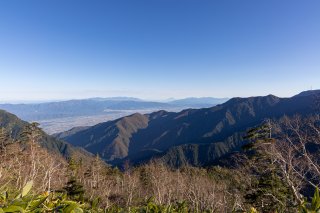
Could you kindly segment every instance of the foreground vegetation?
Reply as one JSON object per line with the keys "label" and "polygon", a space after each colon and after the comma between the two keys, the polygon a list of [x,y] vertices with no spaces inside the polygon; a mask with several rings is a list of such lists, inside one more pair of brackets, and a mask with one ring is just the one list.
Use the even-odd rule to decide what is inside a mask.
{"label": "foreground vegetation", "polygon": [[[319,117],[305,119],[285,117],[276,123],[268,121],[261,126],[248,131],[247,137],[246,151],[235,155],[227,161],[233,161],[233,166],[226,168],[217,166],[208,168],[185,167],[177,169],[172,169],[156,161],[133,168],[128,165],[124,171],[120,171],[107,165],[97,156],[85,161],[77,156],[67,160],[40,147],[37,140],[39,134],[36,125],[31,125],[24,131],[22,139],[18,141],[12,141],[4,129],[1,129],[0,145],[1,149],[0,176],[0,212],[172,212],[319,212],[320,206],[319,192],[316,190],[320,180],[319,153],[320,136],[319,132]],[[306,198],[311,196],[315,192],[312,200]]]}
{"label": "foreground vegetation", "polygon": [[[81,202],[73,200],[68,199],[68,195],[63,193],[45,193],[38,195],[33,196],[28,194],[34,182],[30,181],[26,185],[22,190],[23,191],[13,199],[9,199],[9,196],[7,192],[3,192],[0,197],[0,213],[11,212],[67,212],[65,213],[74,212],[91,212],[89,213],[98,212],[146,212],[155,213],[166,212],[177,213],[192,212],[195,210],[189,207],[185,202],[168,205],[158,205],[154,203],[151,199],[145,203],[138,207],[120,208],[122,207],[98,208],[99,198],[89,203]],[[302,213],[320,212],[320,196],[317,188],[311,203],[305,202],[299,206],[299,211]],[[249,212],[252,213],[259,213],[255,208],[251,208]]]}

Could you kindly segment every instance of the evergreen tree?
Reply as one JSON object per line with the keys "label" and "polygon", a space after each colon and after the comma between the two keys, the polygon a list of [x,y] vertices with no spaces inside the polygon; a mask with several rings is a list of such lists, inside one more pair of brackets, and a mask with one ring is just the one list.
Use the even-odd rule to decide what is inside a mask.
{"label": "evergreen tree", "polygon": [[10,136],[6,129],[3,127],[1,127],[0,130],[0,149],[4,149],[10,141]]}
{"label": "evergreen tree", "polygon": [[150,189],[152,186],[151,176],[150,174],[145,167],[142,167],[140,170],[139,178],[141,183],[145,188],[146,189]]}
{"label": "evergreen tree", "polygon": [[11,140],[10,135],[4,127],[1,127],[0,130],[0,151],[3,151],[4,157],[6,157],[6,148],[9,143],[11,143]]}
{"label": "evergreen tree", "polygon": [[290,207],[292,207],[293,196],[289,188],[285,183],[282,178],[277,165],[273,159],[272,155],[273,153],[273,144],[276,140],[272,136],[272,126],[269,120],[262,125],[249,130],[244,138],[249,141],[243,148],[248,151],[250,158],[249,162],[250,166],[250,172],[254,178],[252,179],[250,188],[248,190],[245,196],[246,202],[263,212],[269,212],[282,211],[286,210]]}
{"label": "evergreen tree", "polygon": [[82,184],[81,184],[77,181],[75,176],[72,176],[69,180],[64,188],[67,194],[70,199],[79,201],[83,201],[83,198],[85,191]]}
{"label": "evergreen tree", "polygon": [[26,126],[25,126],[20,136],[20,142],[22,142],[24,144],[34,145],[39,142],[39,140],[41,137],[42,133],[40,128],[39,127],[39,123],[34,122],[30,124]]}
{"label": "evergreen tree", "polygon": [[71,158],[69,161],[68,169],[69,171],[69,179],[64,188],[63,188],[66,192],[69,198],[75,200],[79,201],[83,201],[83,198],[85,191],[82,184],[81,184],[77,181],[76,176],[79,165],[74,159],[75,158]]}

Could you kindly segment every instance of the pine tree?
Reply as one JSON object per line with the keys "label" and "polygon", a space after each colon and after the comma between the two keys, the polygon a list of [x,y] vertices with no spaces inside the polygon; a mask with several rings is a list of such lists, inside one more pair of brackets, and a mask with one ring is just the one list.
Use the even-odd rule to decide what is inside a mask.
{"label": "pine tree", "polygon": [[66,192],[69,198],[75,200],[79,201],[83,201],[83,198],[85,191],[82,184],[80,184],[77,180],[76,176],[79,165],[74,159],[75,158],[71,158],[69,161],[68,169],[69,171],[69,179],[64,188],[63,188]]}
{"label": "pine tree", "polygon": [[70,199],[79,201],[83,201],[83,198],[85,191],[82,184],[81,184],[77,181],[75,176],[72,176],[69,180],[64,188],[67,194]]}
{"label": "pine tree", "polygon": [[273,152],[273,144],[276,140],[272,136],[272,128],[271,121],[268,120],[260,126],[250,129],[244,139],[250,140],[243,148],[248,151],[249,149],[250,162],[248,162],[251,166],[251,172],[254,178],[251,184],[250,188],[245,196],[246,201],[251,205],[253,205],[264,212],[282,211],[286,209],[291,205],[290,201],[292,201],[292,195],[289,188],[282,179],[277,164],[273,160],[272,154]]}
{"label": "pine tree", "polygon": [[33,145],[33,146],[38,143],[41,137],[42,133],[41,129],[39,127],[39,123],[34,122],[30,124],[26,126],[25,126],[20,136],[20,142],[26,145]]}

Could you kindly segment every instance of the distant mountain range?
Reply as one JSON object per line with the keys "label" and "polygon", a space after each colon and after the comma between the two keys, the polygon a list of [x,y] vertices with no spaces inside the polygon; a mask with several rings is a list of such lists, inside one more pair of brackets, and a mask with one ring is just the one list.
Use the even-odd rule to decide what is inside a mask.
{"label": "distant mountain range", "polygon": [[177,100],[173,100],[168,102],[170,105],[183,107],[186,108],[202,108],[215,106],[215,105],[223,103],[229,100],[230,99],[224,98],[214,98],[210,97],[196,98],[193,97],[189,98],[181,99]]}
{"label": "distant mountain range", "polygon": [[[320,110],[320,91],[307,91],[290,98],[281,98],[271,95],[262,97],[234,98],[224,103],[213,107],[200,109],[187,109],[180,112],[168,112],[163,110],[148,114],[140,114],[138,113],[115,120],[99,124],[92,127],[85,127],[76,129],[56,135],[57,138],[62,139],[76,146],[81,147],[94,154],[98,154],[108,162],[114,165],[122,165],[126,160],[132,164],[136,164],[147,161],[153,158],[157,158],[170,165],[176,167],[188,164],[196,166],[202,166],[211,164],[220,158],[232,152],[240,149],[244,142],[241,137],[248,128],[259,124],[267,118],[279,118],[285,115],[291,115],[298,114],[302,116],[313,114],[319,114]],[[177,103],[184,102],[183,100]]]}
{"label": "distant mountain range", "polygon": [[127,97],[115,97],[111,98],[94,98],[79,100],[73,100],[53,102],[30,104],[0,104],[0,108],[14,114],[27,121],[37,121],[41,120],[61,118],[83,116],[88,116],[101,115],[115,112],[113,111],[135,110],[158,110],[162,109],[169,110],[178,110],[184,108],[200,108],[212,106],[222,103],[229,99],[224,98],[220,99],[216,98],[190,98],[165,102],[147,101],[135,98]]}

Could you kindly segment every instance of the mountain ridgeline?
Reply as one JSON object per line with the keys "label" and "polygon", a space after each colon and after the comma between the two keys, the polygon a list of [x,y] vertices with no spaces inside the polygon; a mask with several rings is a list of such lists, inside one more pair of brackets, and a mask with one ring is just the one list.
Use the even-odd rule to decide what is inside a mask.
{"label": "mountain ridgeline", "polygon": [[136,114],[82,129],[56,135],[57,138],[62,139],[76,146],[82,147],[91,153],[98,154],[108,162],[114,165],[122,165],[126,160],[133,164],[137,164],[145,162],[151,159],[156,158],[174,167],[182,166],[187,164],[197,166],[203,166],[211,164],[220,158],[234,151],[238,151],[243,144],[242,137],[246,130],[251,127],[261,124],[266,118],[276,119],[286,115],[290,116],[297,114],[304,116],[320,112],[320,107],[319,103],[320,91],[313,92],[305,92],[291,98],[281,98],[271,95],[262,97],[234,98],[224,103],[211,108],[195,109],[187,109],[177,113],[173,112],[160,111],[149,114]]}
{"label": "mountain ridgeline", "polygon": [[96,98],[77,100],[60,101],[54,102],[31,104],[0,104],[0,108],[16,115],[20,118],[29,121],[37,121],[49,119],[83,116],[91,116],[108,114],[113,113],[118,111],[135,110],[135,111],[167,109],[168,110],[175,110],[185,108],[200,108],[213,106],[224,102],[229,99],[223,98],[189,98],[165,102],[147,101],[135,98],[119,97],[112,98]]}

